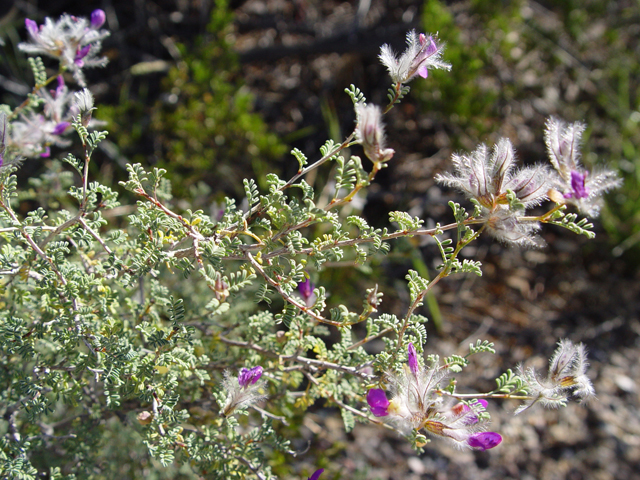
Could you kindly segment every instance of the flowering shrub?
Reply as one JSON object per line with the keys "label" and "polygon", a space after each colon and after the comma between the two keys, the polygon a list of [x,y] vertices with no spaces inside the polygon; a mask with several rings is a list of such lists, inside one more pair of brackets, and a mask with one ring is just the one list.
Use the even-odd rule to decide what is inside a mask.
{"label": "flowering shrub", "polygon": [[[97,9],[89,20],[68,16],[39,25],[27,19],[28,42],[19,45],[26,52],[50,56],[59,62],[59,70],[50,75],[39,56],[31,61],[35,82],[32,94],[15,110],[3,105],[0,115],[0,196],[2,300],[0,331],[3,431],[0,448],[2,478],[63,478],[63,473],[83,478],[104,478],[96,461],[102,440],[96,433],[115,415],[138,432],[150,455],[163,465],[180,464],[207,478],[273,478],[268,453],[298,454],[278,429],[322,398],[340,409],[346,430],[353,429],[356,421],[375,423],[395,430],[419,450],[432,438],[446,440],[458,447],[483,451],[500,446],[501,434],[489,430],[489,399],[523,400],[516,414],[535,405],[558,407],[574,396],[586,401],[595,393],[588,377],[585,347],[562,339],[543,380],[531,367],[508,370],[496,380],[496,389],[485,393],[458,393],[453,376],[463,372],[473,355],[495,352],[492,343],[478,339],[465,356],[424,356],[426,318],[416,312],[435,284],[452,274],[481,274],[480,261],[458,259],[461,250],[486,232],[509,245],[539,247],[538,229],[548,223],[592,238],[591,223],[566,209],[597,215],[600,195],[620,183],[614,172],[589,173],[579,163],[580,124],[567,125],[549,118],[546,137],[551,166],[517,167],[511,141],[502,138],[491,152],[486,146],[453,157],[453,172],[437,176],[439,182],[462,191],[473,205],[471,211],[451,201],[454,222],[425,229],[423,220],[399,211],[389,215],[395,230],[371,228],[362,217],[341,215],[341,210],[393,159],[394,151],[386,146],[383,116],[410,92],[406,83],[417,77],[427,78],[429,68],[450,68],[442,59],[444,47],[435,37],[409,32],[406,51],[398,57],[386,44],[379,54],[393,81],[385,108],[370,104],[358,87],[346,89],[354,104],[356,127],[342,143],[326,142],[319,158],[311,163],[299,149],[292,152],[300,168],[288,181],[270,173],[262,193],[253,179],[245,179],[246,208],[228,198],[219,218],[188,209],[177,210],[164,169],[128,164],[129,179],[120,186],[138,197],[123,227],[113,219],[119,193],[88,174],[93,152],[108,133],[95,130],[94,114],[100,115],[89,89],[70,90],[68,74],[84,88],[83,68],[105,64],[99,56],[105,14]],[[407,275],[410,302],[403,318],[382,312],[382,293],[375,287],[364,293],[362,312],[340,305],[328,307],[328,292],[311,279],[331,261],[345,259],[364,265],[374,255],[388,252],[394,239],[423,235],[435,239],[443,263],[431,281],[410,270]],[[67,147],[74,132],[80,139],[83,156],[65,155],[62,161],[78,176],[43,174],[37,181],[42,191],[63,189],[72,200],[33,208],[23,204],[18,182],[21,158],[49,156],[51,146]],[[330,162],[336,165],[330,199],[322,202],[304,176]],[[357,156],[343,157],[341,152],[358,143],[371,166]],[[383,339],[385,349],[374,355],[364,348],[374,339]],[[36,458],[35,451],[45,451],[58,460],[49,462]],[[543,214],[532,214],[530,209],[550,202]],[[248,311],[245,298],[252,298],[260,307]],[[367,331],[360,339],[353,326],[359,324]],[[328,342],[330,331],[340,334],[338,342]],[[309,478],[317,480],[324,471],[318,468]]]}

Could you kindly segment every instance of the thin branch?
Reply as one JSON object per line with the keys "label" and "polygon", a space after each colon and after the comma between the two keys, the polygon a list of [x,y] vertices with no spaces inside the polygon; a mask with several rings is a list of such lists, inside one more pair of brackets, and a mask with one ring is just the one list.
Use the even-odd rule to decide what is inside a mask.
{"label": "thin branch", "polygon": [[283,299],[301,311],[307,314],[317,321],[321,323],[332,325],[338,327],[343,327],[343,324],[326,318],[316,313],[311,309],[305,305],[299,302],[284,291],[279,283],[274,280],[266,273],[262,267],[249,252],[245,252],[245,256],[249,261],[256,271],[258,271],[263,278],[272,286],[276,289]]}
{"label": "thin branch", "polygon": [[267,357],[276,358],[281,361],[293,361],[311,367],[318,369],[329,369],[341,371],[367,379],[373,378],[373,376],[360,371],[369,366],[369,361],[365,364],[355,367],[351,367],[338,364],[332,362],[304,357],[297,354],[289,355],[280,355],[264,348],[258,345],[247,342],[230,339],[220,335],[218,337],[224,344],[251,349]]}

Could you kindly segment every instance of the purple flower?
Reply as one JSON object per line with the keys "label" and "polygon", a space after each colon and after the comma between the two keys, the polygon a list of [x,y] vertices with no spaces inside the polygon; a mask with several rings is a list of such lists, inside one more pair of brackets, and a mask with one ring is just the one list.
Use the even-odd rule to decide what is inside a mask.
{"label": "purple flower", "polygon": [[29,35],[29,42],[19,43],[19,49],[32,55],[45,55],[57,59],[60,63],[61,70],[68,70],[73,74],[75,81],[83,87],[86,85],[82,69],[107,65],[107,59],[98,57],[102,40],[109,35],[108,31],[100,30],[96,27],[102,20],[103,13],[94,12],[92,20],[64,14],[57,21],[47,17],[42,25],[38,25],[35,21],[29,19],[25,20],[25,25]]}
{"label": "purple flower", "polygon": [[467,442],[469,446],[475,449],[482,451],[493,448],[500,444],[502,442],[502,438],[500,434],[493,432],[480,432],[482,433],[477,433],[470,436]]}
{"label": "purple flower", "polygon": [[309,278],[306,278],[305,281],[298,283],[298,290],[305,303],[305,305],[309,308],[313,306],[315,302],[316,298],[314,292],[315,285],[311,282]]}
{"label": "purple flower", "polygon": [[[423,52],[423,60],[426,59],[436,53],[437,53],[438,48],[432,36],[426,37],[422,32],[419,36],[419,42],[424,49]],[[425,65],[418,69],[418,73],[421,77],[426,79],[428,76],[428,65]],[[428,42],[425,49],[424,47]]]}
{"label": "purple flower", "polygon": [[54,128],[52,132],[53,135],[60,135],[71,125],[70,122],[59,122]]}
{"label": "purple flower", "polygon": [[310,480],[318,480],[321,474],[323,473],[324,469],[318,469],[307,479]]}
{"label": "purple flower", "polygon": [[570,174],[571,176],[571,191],[564,194],[565,199],[572,198],[579,199],[588,198],[590,192],[585,183],[588,173],[586,170],[584,173],[577,172],[579,171],[572,170]]}
{"label": "purple flower", "polygon": [[411,371],[413,375],[417,378],[418,372],[418,364],[417,353],[413,343],[410,342],[408,346],[408,363]]}
{"label": "purple flower", "polygon": [[42,152],[40,153],[40,157],[45,158],[47,158],[51,156],[51,150],[49,146],[46,146]]}
{"label": "purple flower", "polygon": [[388,408],[390,403],[386,396],[384,390],[375,388],[370,390],[367,394],[367,401],[370,407],[371,412],[377,417],[382,417],[388,415]]}
{"label": "purple flower", "polygon": [[27,29],[27,30],[32,37],[36,37],[38,33],[38,26],[36,22],[32,20],[27,18],[26,20],[25,18],[25,25]]}
{"label": "purple flower", "polygon": [[306,278],[305,281],[299,283],[298,285],[298,289],[302,297],[306,300],[312,296],[313,295],[314,285],[310,280],[309,278]]}
{"label": "purple flower", "polygon": [[558,193],[551,198],[557,203],[567,203],[575,205],[581,213],[591,216],[598,216],[601,205],[601,195],[608,191],[621,185],[621,180],[615,171],[603,169],[595,170],[589,172],[580,164],[580,145],[582,135],[586,128],[584,124],[577,122],[568,124],[551,116],[546,123],[545,139],[550,160],[556,172],[552,179],[553,192]]}
{"label": "purple flower", "polygon": [[241,387],[246,388],[247,386],[255,384],[261,377],[263,372],[263,368],[261,366],[257,366],[250,369],[244,368],[243,367],[241,371],[238,376],[238,382]]}
{"label": "purple flower", "polygon": [[95,9],[91,14],[90,20],[92,28],[97,29],[101,27],[105,22],[106,20],[106,16],[104,11],[100,9]]}

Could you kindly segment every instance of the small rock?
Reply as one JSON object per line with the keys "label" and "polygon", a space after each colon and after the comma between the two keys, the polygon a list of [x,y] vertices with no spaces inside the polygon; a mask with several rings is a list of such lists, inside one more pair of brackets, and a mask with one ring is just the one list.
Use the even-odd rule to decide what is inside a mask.
{"label": "small rock", "polygon": [[412,471],[417,474],[421,474],[425,473],[425,467],[421,460],[417,457],[409,457],[407,461],[407,465],[411,470]]}
{"label": "small rock", "polygon": [[635,392],[637,388],[635,381],[629,377],[625,375],[619,374],[614,377],[614,381],[618,388],[627,393]]}

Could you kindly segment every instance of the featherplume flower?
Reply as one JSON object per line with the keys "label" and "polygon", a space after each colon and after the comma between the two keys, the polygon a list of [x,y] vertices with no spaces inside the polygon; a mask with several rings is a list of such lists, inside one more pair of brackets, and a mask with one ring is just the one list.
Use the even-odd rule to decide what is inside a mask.
{"label": "featherplume flower", "polygon": [[8,149],[15,154],[26,157],[46,157],[50,155],[50,147],[53,145],[62,147],[70,145],[71,142],[62,136],[69,131],[74,116],[79,111],[74,102],[74,95],[67,87],[61,74],[57,79],[57,88],[48,91],[42,87],[37,93],[44,107],[40,113],[31,111],[21,113],[18,118],[5,125],[5,143]]}
{"label": "featherplume flower", "polygon": [[597,216],[601,207],[601,198],[602,194],[612,189],[619,187],[621,182],[616,172],[609,170],[600,170],[596,172],[589,172],[580,164],[580,148],[581,138],[586,126],[578,122],[567,125],[561,120],[551,117],[546,122],[545,140],[549,157],[555,171],[552,186],[560,195],[554,195],[553,199],[559,203],[567,203],[575,205],[580,212],[590,216]]}
{"label": "featherplume flower", "polygon": [[437,182],[458,189],[477,204],[488,229],[495,237],[507,243],[513,243],[525,246],[537,246],[535,232],[540,228],[536,222],[523,221],[525,210],[539,204],[547,198],[549,171],[545,166],[522,167],[517,169],[514,148],[509,139],[501,138],[491,151],[483,144],[470,154],[460,155],[455,153],[452,158],[455,173],[438,174],[435,178]]}
{"label": "featherplume flower", "polygon": [[108,60],[104,57],[97,57],[101,47],[101,41],[109,35],[108,31],[99,29],[107,18],[102,10],[95,10],[91,15],[91,20],[63,14],[56,22],[47,17],[42,25],[38,26],[36,22],[30,19],[25,19],[25,25],[31,41],[18,44],[21,50],[31,54],[46,55],[60,61],[62,67],[71,71],[77,83],[82,86],[86,85],[82,68],[99,67],[105,66]]}
{"label": "featherplume flower", "polygon": [[529,408],[536,403],[540,402],[544,406],[554,408],[565,405],[570,396],[578,397],[584,402],[595,395],[592,383],[585,373],[588,366],[586,348],[582,343],[577,345],[566,339],[560,341],[556,350],[550,360],[549,369],[546,378],[541,378],[533,368],[527,368],[519,367],[519,376],[524,380],[531,399],[516,410],[517,414]]}
{"label": "featherplume flower", "polygon": [[234,411],[241,407],[260,401],[266,398],[265,389],[265,383],[261,378],[263,371],[262,366],[256,366],[251,368],[242,368],[237,378],[233,378],[229,372],[225,372],[225,376],[223,384],[227,392],[227,398],[223,410],[223,414],[227,416],[231,415]]}
{"label": "featherplume flower", "polygon": [[434,363],[427,368],[419,365],[416,350],[412,343],[408,345],[408,365],[398,373],[386,375],[392,396],[390,401],[384,390],[376,388],[370,390],[367,394],[367,402],[373,415],[377,417],[381,417],[404,433],[408,433],[412,430],[425,430],[426,433],[449,440],[457,447],[484,450],[497,446],[501,441],[501,436],[494,432],[486,432],[488,417],[484,412],[487,404],[484,400],[458,404],[448,408],[439,392],[439,384],[447,376],[447,370]]}
{"label": "featherplume flower", "polygon": [[428,36],[422,33],[418,34],[413,30],[406,35],[407,46],[406,50],[398,58],[392,48],[387,44],[383,45],[379,57],[384,66],[388,69],[390,75],[394,83],[398,84],[407,83],[418,75],[423,78],[427,78],[429,69],[441,69],[450,70],[451,65],[445,62],[441,59],[444,48],[443,44],[438,44],[432,35]]}
{"label": "featherplume flower", "polygon": [[375,164],[383,163],[391,159],[395,152],[390,148],[386,148],[386,139],[384,130],[384,126],[381,120],[382,114],[380,108],[375,105],[367,105],[363,103],[357,103],[355,106],[357,120],[356,135],[356,142],[362,145],[366,156]]}

